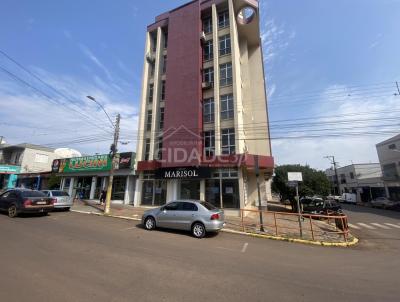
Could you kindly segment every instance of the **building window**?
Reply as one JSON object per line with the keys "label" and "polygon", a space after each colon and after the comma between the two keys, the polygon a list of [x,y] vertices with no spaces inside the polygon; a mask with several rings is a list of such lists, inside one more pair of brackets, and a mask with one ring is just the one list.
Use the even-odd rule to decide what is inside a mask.
{"label": "building window", "polygon": [[168,45],[168,33],[166,30],[164,33],[164,49],[167,49]]}
{"label": "building window", "polygon": [[152,33],[151,35],[152,45],[152,51],[154,52],[156,51],[157,43],[157,35],[156,33]]}
{"label": "building window", "polygon": [[213,67],[209,68],[204,69],[203,78],[204,76],[204,82],[208,83],[213,84],[214,80],[214,72]]}
{"label": "building window", "polygon": [[209,40],[205,42],[204,47],[204,59],[205,61],[210,60],[213,58],[213,41],[211,40]]}
{"label": "building window", "polygon": [[164,75],[166,73],[167,63],[167,57],[168,56],[164,55],[163,60],[163,66],[162,71]]}
{"label": "building window", "polygon": [[205,34],[211,33],[212,31],[212,21],[211,17],[210,17],[203,19],[203,30]]}
{"label": "building window", "polygon": [[163,139],[162,137],[158,137],[157,146],[157,159],[160,160],[162,159],[162,155],[163,143]]}
{"label": "building window", "polygon": [[206,179],[205,184],[205,198],[207,201],[220,208],[240,208],[239,189],[238,174],[237,170],[233,169],[221,169],[214,172],[211,179]]}
{"label": "building window", "polygon": [[204,153],[206,157],[210,157],[214,156],[215,152],[215,131],[211,130],[213,131],[205,131],[204,134]]}
{"label": "building window", "polygon": [[232,84],[232,64],[230,63],[220,64],[220,84],[221,86],[228,85]]}
{"label": "building window", "polygon": [[210,99],[205,99],[203,102],[203,122],[206,123],[210,123],[214,122],[214,99],[212,98],[208,98]]}
{"label": "building window", "polygon": [[397,172],[396,165],[395,163],[389,163],[391,164],[386,164],[382,166],[383,178],[385,180],[398,180],[399,178],[399,176]]}
{"label": "building window", "polygon": [[395,150],[396,148],[396,144],[391,144],[387,147],[391,150]]}
{"label": "building window", "polygon": [[223,11],[218,14],[218,24],[219,28],[229,27],[229,12],[227,11]]}
{"label": "building window", "polygon": [[153,77],[155,72],[155,63],[154,62],[150,64],[150,76]]}
{"label": "building window", "polygon": [[230,34],[219,37],[219,54],[220,56],[230,54],[231,52],[231,43]]}
{"label": "building window", "polygon": [[152,110],[148,110],[147,113],[147,118],[146,127],[147,131],[150,131],[152,126]]}
{"label": "building window", "polygon": [[234,128],[231,128],[227,129],[222,129],[221,139],[222,143],[221,147],[222,149],[222,154],[235,154],[235,130]]}
{"label": "building window", "polygon": [[150,150],[150,139],[146,139],[145,150],[145,161],[148,161],[149,160]]}
{"label": "building window", "polygon": [[228,119],[232,119],[234,116],[233,96],[232,94],[228,94],[226,95],[221,95],[220,99],[221,101],[221,119],[225,120]]}
{"label": "building window", "polygon": [[165,95],[166,83],[164,79],[161,83],[161,100],[164,101],[165,99]]}
{"label": "building window", "polygon": [[164,107],[161,107],[160,110],[159,128],[161,131],[164,127]]}
{"label": "building window", "polygon": [[148,102],[151,103],[152,103],[153,99],[154,85],[155,84],[150,84],[149,87]]}
{"label": "building window", "polygon": [[350,178],[353,179],[354,179],[354,173],[352,172],[350,172]]}

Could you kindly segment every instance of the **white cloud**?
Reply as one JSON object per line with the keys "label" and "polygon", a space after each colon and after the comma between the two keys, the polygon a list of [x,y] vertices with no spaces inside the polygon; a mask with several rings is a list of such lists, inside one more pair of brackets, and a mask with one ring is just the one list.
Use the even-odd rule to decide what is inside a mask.
{"label": "white cloud", "polygon": [[79,46],[82,52],[94,63],[102,70],[110,81],[112,81],[113,80],[111,74],[107,68],[105,66],[92,52],[88,47],[82,44],[79,44]]}
{"label": "white cloud", "polygon": [[[389,90],[386,96],[377,97],[373,95],[358,95],[346,86],[331,86],[314,103],[309,105],[303,116],[311,117],[311,120],[292,121],[287,123],[298,124],[285,129],[281,124],[271,122],[272,137],[305,136],[316,135],[321,137],[298,139],[272,139],[273,154],[277,164],[309,164],[314,168],[325,169],[330,166],[329,161],[322,157],[333,154],[342,167],[354,163],[361,163],[378,162],[375,145],[380,142],[400,132],[400,121],[397,119],[400,111],[400,105],[397,98],[390,95]],[[340,98],[332,91],[347,91],[344,98]],[[328,118],[317,118],[320,116],[331,116]],[[325,124],[312,125],[309,123],[321,123]],[[332,137],[327,136],[336,134],[340,136]],[[302,124],[309,124],[305,128]],[[342,124],[344,120],[348,121]]]}

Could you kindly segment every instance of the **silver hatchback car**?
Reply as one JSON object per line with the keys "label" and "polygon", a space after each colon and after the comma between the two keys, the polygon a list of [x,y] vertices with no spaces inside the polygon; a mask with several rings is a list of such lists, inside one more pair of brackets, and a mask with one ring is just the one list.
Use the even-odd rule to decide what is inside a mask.
{"label": "silver hatchback car", "polygon": [[205,236],[207,232],[217,232],[223,228],[225,224],[224,219],[224,214],[223,210],[217,208],[208,202],[196,200],[178,200],[169,203],[161,207],[145,211],[142,217],[142,223],[147,230],[152,230],[158,227],[183,230],[191,231],[192,235],[197,238],[201,238]]}

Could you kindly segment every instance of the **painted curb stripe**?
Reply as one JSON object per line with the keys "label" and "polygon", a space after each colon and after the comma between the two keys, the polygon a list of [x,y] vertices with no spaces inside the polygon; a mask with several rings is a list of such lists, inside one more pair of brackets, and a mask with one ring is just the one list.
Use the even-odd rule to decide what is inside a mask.
{"label": "painted curb stripe", "polygon": [[[359,242],[358,238],[353,236],[351,240],[346,243],[344,242],[336,242],[314,241],[294,238],[290,238],[278,236],[266,235],[251,233],[247,233],[239,231],[228,229],[222,229],[221,232],[231,233],[236,234],[254,237],[257,238],[271,239],[275,240],[306,244],[323,246],[340,247],[347,247],[355,245]],[[90,214],[107,217],[137,221],[141,221],[141,219],[115,215],[105,215],[102,213],[89,212],[76,210],[70,210],[73,212],[85,214]]]}
{"label": "painted curb stripe", "polygon": [[390,229],[390,228],[384,225],[382,225],[378,223],[371,223],[371,225],[373,225],[383,229],[387,229],[385,230],[389,229]]}

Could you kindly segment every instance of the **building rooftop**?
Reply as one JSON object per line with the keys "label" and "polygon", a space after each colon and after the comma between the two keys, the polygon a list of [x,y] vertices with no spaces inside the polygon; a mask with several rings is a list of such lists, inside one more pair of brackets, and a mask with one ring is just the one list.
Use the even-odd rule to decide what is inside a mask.
{"label": "building rooftop", "polygon": [[386,145],[386,144],[394,142],[400,140],[400,134],[397,135],[384,141],[377,144],[376,143],[377,148],[379,146]]}
{"label": "building rooftop", "polygon": [[20,143],[22,144],[12,145],[8,145],[5,147],[2,146],[1,148],[3,149],[8,148],[14,148],[27,149],[42,150],[40,151],[54,152],[55,149],[44,146],[32,144],[26,143]]}

